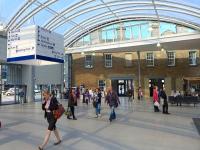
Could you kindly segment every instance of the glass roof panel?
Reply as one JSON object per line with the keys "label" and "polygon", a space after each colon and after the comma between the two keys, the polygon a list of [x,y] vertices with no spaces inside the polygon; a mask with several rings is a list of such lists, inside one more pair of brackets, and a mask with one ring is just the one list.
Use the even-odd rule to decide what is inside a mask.
{"label": "glass roof panel", "polygon": [[[68,0],[0,0],[0,23],[4,22],[6,30],[11,30],[16,27],[25,26],[31,24],[36,24],[63,34],[70,33],[72,29],[77,30],[81,33],[83,33],[88,29],[110,22],[114,20],[128,18],[140,19],[140,17],[145,18],[153,17],[158,19],[155,8],[160,18],[164,17],[164,16],[172,20],[176,20],[178,22],[200,30],[200,0],[133,0]],[[46,8],[43,4],[42,9],[35,10],[42,3],[47,3],[48,5]],[[28,15],[33,13],[34,9],[35,11],[34,17]],[[21,12],[18,16],[17,12]]]}
{"label": "glass roof panel", "polygon": [[186,20],[186,21],[198,24],[200,24],[200,18],[185,14],[181,13],[174,12],[168,11],[158,10],[158,14],[161,15],[167,16],[166,15],[172,18],[174,17]]}
{"label": "glass roof panel", "polygon": [[0,20],[1,20],[7,23],[11,18],[11,17],[15,15],[15,14],[25,2],[24,0],[0,0]]}
{"label": "glass roof panel", "polygon": [[47,20],[54,15],[49,11],[46,9],[44,10],[43,10],[38,13],[32,17],[34,20],[35,21],[34,24],[41,26],[43,25],[45,20]]}
{"label": "glass roof panel", "polygon": [[[160,1],[165,1],[174,2],[186,5],[200,8],[200,1],[198,0],[162,0]],[[157,1],[159,0],[155,0]]]}

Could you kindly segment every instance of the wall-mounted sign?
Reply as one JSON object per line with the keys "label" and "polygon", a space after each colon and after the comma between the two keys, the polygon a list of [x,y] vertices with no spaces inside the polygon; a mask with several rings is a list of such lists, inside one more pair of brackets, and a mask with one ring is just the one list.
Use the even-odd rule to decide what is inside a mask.
{"label": "wall-mounted sign", "polygon": [[18,63],[18,64],[37,65],[47,65],[59,63],[63,63],[64,61],[64,39],[62,35],[53,32],[40,27],[33,25],[35,26],[30,26],[25,28],[13,30],[8,32],[7,51],[7,62]]}

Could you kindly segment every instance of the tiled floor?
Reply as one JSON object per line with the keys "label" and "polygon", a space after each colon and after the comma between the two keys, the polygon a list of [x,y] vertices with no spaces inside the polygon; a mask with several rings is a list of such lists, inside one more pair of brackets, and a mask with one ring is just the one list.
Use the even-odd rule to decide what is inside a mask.
{"label": "tiled floor", "polygon": [[[143,101],[137,101],[133,103],[133,112],[131,107],[125,98],[121,98],[122,104],[117,110],[117,120],[110,124],[108,120],[109,109],[107,105],[103,104],[102,113],[102,118],[98,119],[94,118],[94,110],[91,106],[79,105],[76,111],[78,121],[68,120],[65,115],[58,121],[57,126],[60,131],[63,141],[61,145],[55,146],[53,144],[55,139],[52,133],[51,138],[46,148],[50,150],[126,150],[200,150],[200,138],[192,120],[193,117],[200,117],[200,106],[195,107],[191,106],[175,107],[177,106],[170,106],[169,110],[172,115],[164,115],[161,113],[154,113],[153,110],[152,104],[149,100]],[[40,103],[34,103],[32,104],[18,105],[0,106],[0,119],[2,122],[2,127],[0,130],[0,150],[37,150],[37,146],[42,143],[47,125],[47,124],[43,117],[43,114]],[[61,102],[66,106],[67,106],[67,102]]]}

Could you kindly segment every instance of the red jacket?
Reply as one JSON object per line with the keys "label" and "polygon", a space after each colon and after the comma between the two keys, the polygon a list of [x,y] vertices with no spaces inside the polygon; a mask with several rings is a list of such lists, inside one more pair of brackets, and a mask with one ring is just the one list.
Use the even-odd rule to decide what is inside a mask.
{"label": "red jacket", "polygon": [[157,103],[159,99],[158,96],[158,92],[155,88],[153,91],[153,101],[156,102],[157,100]]}

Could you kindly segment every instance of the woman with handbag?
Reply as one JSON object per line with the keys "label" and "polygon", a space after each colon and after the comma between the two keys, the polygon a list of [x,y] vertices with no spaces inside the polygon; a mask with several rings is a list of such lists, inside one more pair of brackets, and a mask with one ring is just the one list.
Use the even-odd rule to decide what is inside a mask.
{"label": "woman with handbag", "polygon": [[153,92],[153,96],[154,108],[154,112],[159,112],[160,111],[159,108],[159,99],[158,92],[158,88],[159,87],[155,86]]}
{"label": "woman with handbag", "polygon": [[49,125],[47,130],[46,133],[44,141],[42,145],[38,147],[39,150],[43,150],[45,146],[46,146],[48,142],[52,131],[54,131],[54,133],[57,139],[57,142],[53,144],[56,145],[57,145],[61,143],[61,139],[59,135],[59,133],[56,127],[57,118],[56,120],[53,113],[54,109],[55,111],[58,107],[58,102],[56,98],[51,96],[50,92],[48,91],[44,91],[43,94],[44,99],[42,103],[42,108],[45,112],[45,115],[44,116],[47,120]]}
{"label": "woman with handbag", "polygon": [[[75,106],[77,106],[77,101],[76,97],[75,90],[71,88],[69,94],[68,107],[70,107],[71,112],[73,117],[73,120],[77,120],[76,116],[75,118],[75,112],[74,114],[75,110]],[[70,116],[67,116],[68,119],[71,119]]]}

